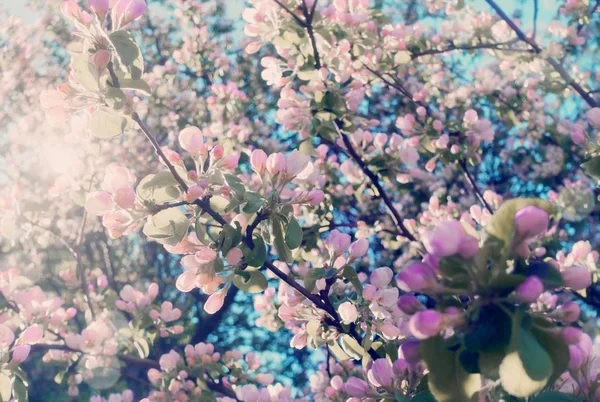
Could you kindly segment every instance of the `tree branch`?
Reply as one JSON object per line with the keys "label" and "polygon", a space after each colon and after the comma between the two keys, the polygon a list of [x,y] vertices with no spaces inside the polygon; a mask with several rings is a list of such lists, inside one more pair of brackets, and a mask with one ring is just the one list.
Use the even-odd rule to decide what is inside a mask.
{"label": "tree branch", "polygon": [[466,178],[475,192],[476,196],[481,204],[492,214],[495,213],[493,209],[485,199],[478,186],[476,182],[469,172],[467,165],[465,161],[461,159],[458,163]]}
{"label": "tree branch", "polygon": [[[561,64],[552,57],[544,58],[560,75],[565,81],[567,85],[573,88],[591,108],[598,107],[598,104],[592,96],[575,81]],[[485,0],[509,26],[515,33],[519,39],[531,46],[535,53],[538,54],[542,53],[543,49],[535,43],[535,41],[527,37],[523,31],[519,28],[494,0]]]}

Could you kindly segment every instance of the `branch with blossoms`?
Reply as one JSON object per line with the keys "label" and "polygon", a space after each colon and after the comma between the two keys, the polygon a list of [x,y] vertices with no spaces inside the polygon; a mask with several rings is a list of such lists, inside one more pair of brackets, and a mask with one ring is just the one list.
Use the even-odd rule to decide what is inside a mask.
{"label": "branch with blossoms", "polygon": [[[33,351],[45,352],[41,360],[65,367],[56,382],[68,384],[68,395],[75,397],[84,381],[92,388],[116,384],[124,367],[143,367],[153,388],[142,401],[219,400],[223,401],[302,400],[490,401],[508,399],[588,401],[600,397],[600,379],[595,372],[591,337],[583,331],[583,313],[572,297],[592,285],[598,256],[588,241],[574,244],[571,253],[549,254],[546,245],[565,241],[564,220],[575,221],[572,203],[564,194],[578,193],[579,186],[547,197],[502,199],[502,195],[482,190],[469,167],[485,168],[486,147],[519,124],[505,119],[493,127],[494,113],[482,99],[499,96],[498,113],[522,109],[528,124],[541,127],[538,104],[544,104],[539,80],[527,81],[520,89],[506,78],[490,86],[488,74],[476,82],[481,93],[470,97],[461,88],[443,84],[433,55],[482,47],[500,56],[506,52],[541,55],[542,50],[499,10],[503,24],[487,29],[484,17],[464,44],[450,34],[434,34],[418,25],[390,24],[365,1],[254,0],[244,13],[247,34],[257,39],[246,46],[246,53],[266,52],[259,65],[277,106],[276,122],[299,138],[299,148],[286,152],[260,138],[264,130],[250,138],[236,121],[224,129],[222,120],[189,124],[199,109],[161,109],[159,119],[150,113],[151,96],[163,97],[178,69],[156,42],[162,65],[147,73],[143,53],[134,39],[137,21],[147,9],[144,0],[89,0],[89,11],[68,0],[59,8],[75,28],[68,81],[39,96],[49,122],[68,123],[93,136],[101,152],[110,146],[148,150],[144,164],[158,155],[158,168],[136,165],[137,173],[124,165],[134,164],[125,157],[100,167],[84,197],[84,222],[76,228],[75,246],[65,243],[77,261],[59,274],[65,291],[44,291],[12,268],[0,274],[0,349],[0,399],[25,399],[29,382],[20,367]],[[291,334],[290,348],[324,350],[326,357],[308,391],[293,392],[262,370],[257,355],[232,350],[221,353],[211,344],[188,341],[185,330],[204,323],[182,320],[195,312],[174,306],[175,299],[194,306],[200,299],[208,316],[224,309],[225,299],[234,290],[252,295],[258,324],[274,332],[283,328]],[[125,285],[117,292],[106,275],[81,256],[88,216],[95,216],[112,241],[142,232],[145,241],[155,243],[171,255],[179,255],[183,273],[170,265],[158,277],[175,286],[162,292],[173,301],[160,300],[158,283]],[[255,102],[231,82],[206,80],[212,85],[208,114],[226,114]],[[582,124],[567,127],[575,144],[588,146],[591,159],[582,166],[593,177],[600,177],[595,135],[600,126],[598,108],[591,108]],[[436,170],[451,179],[459,168],[472,191],[454,185],[444,193],[432,177]],[[191,29],[184,36],[182,48],[199,47],[211,30]],[[582,87],[554,65],[554,57],[544,58],[575,91]],[[203,5],[182,1],[183,13],[195,14]],[[176,98],[180,103],[198,104],[191,90]],[[373,119],[387,105],[400,106],[402,110]],[[455,22],[474,10],[459,11],[449,2],[445,13],[459,12]],[[121,390],[115,399],[133,401],[133,390]],[[518,48],[512,32],[532,49]],[[174,53],[173,59],[194,59],[192,54]],[[125,284],[135,271],[122,269]],[[592,207],[588,196],[576,209]],[[429,2],[432,16],[442,3]],[[582,8],[571,1],[565,12]],[[169,353],[159,352],[160,345],[169,345]],[[231,62],[219,53],[218,64]],[[182,75],[200,74],[186,68]]]}

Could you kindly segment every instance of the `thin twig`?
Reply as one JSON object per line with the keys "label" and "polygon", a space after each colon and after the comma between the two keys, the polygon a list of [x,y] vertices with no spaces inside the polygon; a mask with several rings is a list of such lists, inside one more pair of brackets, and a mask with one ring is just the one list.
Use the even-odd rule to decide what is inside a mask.
{"label": "thin twig", "polygon": [[495,213],[493,209],[485,199],[478,186],[476,182],[468,170],[467,165],[465,161],[461,159],[458,163],[466,178],[475,192],[476,196],[481,204],[492,214]]}
{"label": "thin twig", "polygon": [[[594,98],[575,81],[561,64],[552,57],[545,58],[545,60],[556,70],[569,86],[573,88],[590,107],[598,107],[598,104]],[[527,37],[525,34],[502,9],[494,0],[485,0],[510,27],[514,31],[518,38],[532,47],[536,54],[542,53],[543,49],[537,45],[535,41]]]}
{"label": "thin twig", "polygon": [[351,157],[358,165],[363,172],[370,180],[373,185],[377,190],[380,198],[381,198],[391,214],[395,223],[398,228],[401,235],[407,238],[411,241],[416,241],[416,239],[404,224],[402,218],[385,191],[382,186],[377,175],[372,172],[355,150],[348,136],[341,132],[337,122],[333,122],[338,134],[342,139]]}
{"label": "thin twig", "polygon": [[306,28],[306,25],[304,21],[303,21],[294,13],[284,4],[279,0],[274,0],[277,4],[295,19],[295,20],[301,27]]}
{"label": "thin twig", "polygon": [[533,0],[534,8],[533,22],[533,26],[532,39],[536,40],[535,39],[537,31],[537,24],[539,8],[538,0]]}

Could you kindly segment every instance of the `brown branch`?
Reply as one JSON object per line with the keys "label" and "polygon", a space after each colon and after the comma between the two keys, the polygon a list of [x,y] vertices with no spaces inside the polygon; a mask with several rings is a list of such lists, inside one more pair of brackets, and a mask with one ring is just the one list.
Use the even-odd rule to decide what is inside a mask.
{"label": "brown branch", "polygon": [[279,0],[274,0],[278,5],[290,15],[294,18],[294,19],[301,27],[306,28],[306,23],[303,21],[294,13],[284,4]]}
{"label": "brown branch", "polygon": [[476,182],[468,170],[467,166],[466,161],[461,159],[458,163],[466,178],[475,192],[476,196],[481,204],[493,215],[494,211],[493,209],[485,199],[478,186]]}
{"label": "brown branch", "polygon": [[374,187],[378,190],[379,196],[383,201],[391,215],[401,235],[407,238],[411,241],[417,241],[417,240],[404,224],[403,219],[393,204],[392,200],[388,196],[380,182],[376,174],[371,171],[355,150],[347,135],[341,132],[337,122],[333,122],[336,130],[342,139],[351,157],[363,172],[370,180]]}
{"label": "brown branch", "polygon": [[[590,107],[598,107],[598,102],[574,80],[562,65],[552,57],[544,58],[560,75],[567,84],[575,90]],[[536,42],[525,35],[525,34],[503,10],[494,0],[485,0],[509,26],[515,33],[519,39],[531,46],[535,53],[539,54],[543,52],[543,50]]]}
{"label": "brown branch", "polygon": [[306,30],[309,37],[315,60],[315,69],[320,69],[321,65],[319,53],[317,47],[316,40],[313,29],[312,23],[318,0],[314,0],[314,2],[311,10],[309,11],[305,0],[302,0],[302,9],[306,22],[304,26]]}

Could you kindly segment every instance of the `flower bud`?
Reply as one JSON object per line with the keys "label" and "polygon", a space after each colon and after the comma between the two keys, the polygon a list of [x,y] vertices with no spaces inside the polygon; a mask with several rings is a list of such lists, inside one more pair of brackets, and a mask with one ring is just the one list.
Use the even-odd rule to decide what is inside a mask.
{"label": "flower bud", "polygon": [[[387,267],[382,267],[374,270],[371,274],[369,279],[371,284],[377,287],[387,286],[391,281],[394,275],[393,271]],[[360,239],[363,240],[365,239]]]}
{"label": "flower bud", "polygon": [[515,229],[518,238],[522,240],[533,238],[545,233],[547,230],[549,222],[549,214],[544,210],[534,206],[528,206],[518,211],[515,215],[514,221]]}
{"label": "flower bud", "polygon": [[95,65],[99,73],[101,73],[106,68],[108,64],[111,60],[112,54],[109,50],[99,49],[91,58],[92,63]]}
{"label": "flower bud", "polygon": [[433,288],[437,282],[434,274],[428,266],[418,261],[411,261],[396,277],[397,286],[402,290],[406,292],[419,292],[423,290]]}
{"label": "flower bud", "polygon": [[102,216],[113,208],[113,201],[111,195],[107,192],[102,191],[98,192],[92,192],[87,194],[86,197],[85,210],[89,213],[96,216]]}
{"label": "flower bud", "polygon": [[113,5],[111,16],[112,16],[112,20],[116,30],[120,29],[129,23],[139,18],[145,12],[146,8],[146,4],[144,0],[119,0]]}
{"label": "flower bud", "polygon": [[586,138],[586,135],[584,130],[582,126],[578,124],[574,124],[571,128],[571,130],[570,135],[572,140],[575,144],[579,145],[585,142]]}
{"label": "flower bud", "polygon": [[349,234],[339,232],[336,228],[329,235],[325,241],[325,245],[329,250],[334,252],[335,255],[339,255],[344,254],[349,247],[351,242],[351,238]]}
{"label": "flower bud", "polygon": [[423,305],[416,296],[409,294],[405,294],[400,296],[397,302],[398,308],[403,312],[408,315],[412,315],[417,312],[424,309]]}
{"label": "flower bud", "polygon": [[369,385],[365,381],[351,375],[348,379],[344,387],[346,392],[351,396],[359,398],[367,396],[370,390]]}
{"label": "flower bud", "polygon": [[266,168],[270,175],[274,176],[282,172],[286,169],[286,160],[285,156],[281,153],[276,153],[268,156],[266,163]]}
{"label": "flower bud", "polygon": [[236,152],[231,154],[224,158],[223,159],[223,167],[227,169],[234,169],[238,166],[240,154]]}
{"label": "flower bud", "polygon": [[562,330],[560,334],[561,338],[569,345],[577,344],[580,340],[582,333],[581,329],[574,327],[570,326],[563,329]]}
{"label": "flower bud", "polygon": [[27,344],[36,344],[42,339],[44,331],[43,328],[37,325],[33,325],[25,329],[20,338],[21,342]]}
{"label": "flower bud", "polygon": [[596,107],[591,109],[586,113],[586,117],[590,125],[596,129],[600,129],[600,108]]}
{"label": "flower bud", "polygon": [[256,173],[260,175],[264,174],[265,170],[266,170],[267,156],[265,152],[259,149],[256,149],[251,152],[250,161],[252,168]]}
{"label": "flower bud", "polygon": [[86,25],[91,23],[92,19],[90,15],[86,12],[82,11],[78,5],[74,1],[66,0],[61,4],[60,9],[62,14],[68,19],[72,21],[81,23]]}
{"label": "flower bud", "polygon": [[394,377],[393,374],[392,367],[389,362],[386,358],[375,359],[367,375],[370,383],[377,387],[389,388],[393,385],[393,381]]}
{"label": "flower bud", "polygon": [[575,302],[568,302],[563,305],[557,309],[558,316],[561,321],[567,323],[572,323],[578,320],[581,312],[580,306]]}
{"label": "flower bud", "polygon": [[458,253],[464,236],[464,230],[461,223],[455,220],[447,220],[439,223],[435,229],[429,234],[428,241],[429,245],[428,250],[436,257],[441,258],[451,256]]}
{"label": "flower bud", "polygon": [[367,252],[369,248],[369,244],[368,240],[363,238],[364,239],[359,239],[352,243],[349,248],[349,256],[354,259],[359,258],[365,255]]}
{"label": "flower bud", "polygon": [[309,203],[314,206],[316,206],[322,203],[325,197],[325,196],[322,190],[311,190],[308,194]]}
{"label": "flower bud", "polygon": [[228,252],[226,256],[226,259],[229,264],[233,265],[237,265],[241,261],[243,257],[243,253],[241,249],[237,247],[235,247],[228,251]]}
{"label": "flower bud", "polygon": [[185,196],[186,201],[188,202],[192,202],[199,198],[203,196],[205,191],[204,187],[198,185],[194,185],[189,187],[187,192]]}
{"label": "flower bud", "polygon": [[19,345],[14,348],[12,354],[11,364],[17,365],[25,361],[29,355],[31,349],[31,345]]}
{"label": "flower bud", "polygon": [[376,287],[370,284],[366,284],[363,288],[362,297],[366,300],[370,301],[374,298],[377,291]]}
{"label": "flower bud", "polygon": [[531,303],[535,302],[544,291],[544,286],[541,280],[536,276],[528,276],[524,282],[517,286],[516,291],[517,298],[524,303]]}
{"label": "flower bud", "polygon": [[209,296],[207,300],[204,305],[204,310],[209,314],[214,314],[221,309],[224,303],[224,299],[226,294],[227,293],[222,290]]}
{"label": "flower bud", "polygon": [[88,0],[88,5],[91,10],[97,15],[100,20],[104,20],[104,19],[108,13],[109,7],[109,0]]}
{"label": "flower bud", "polygon": [[158,294],[159,290],[159,287],[157,283],[151,283],[148,289],[148,291],[147,293],[150,300],[154,300]]}
{"label": "flower bud", "polygon": [[356,308],[353,303],[347,302],[343,302],[345,303],[340,304],[338,308],[338,312],[343,323],[346,324],[354,323],[358,317],[358,312]]}
{"label": "flower bud", "polygon": [[576,265],[568,268],[562,272],[562,278],[564,282],[566,287],[570,288],[573,290],[582,290],[590,286],[592,282],[592,278],[590,272],[585,266]]}
{"label": "flower bud", "polygon": [[412,338],[405,341],[400,345],[399,352],[399,358],[403,358],[405,360],[410,364],[418,363],[421,359],[419,348],[420,346],[420,340]]}
{"label": "flower bud", "polygon": [[135,201],[135,194],[134,190],[130,187],[123,187],[125,188],[118,189],[114,195],[114,201],[120,208],[125,209],[129,209],[134,205]]}
{"label": "flower bud", "polygon": [[178,137],[181,148],[182,148],[191,154],[195,156],[206,153],[207,149],[204,143],[204,138],[202,132],[198,127],[191,126],[184,129],[180,132]]}
{"label": "flower bud", "polygon": [[211,155],[214,160],[219,160],[223,158],[224,154],[224,148],[221,144],[217,145],[210,151]]}
{"label": "flower bud", "polygon": [[435,336],[441,332],[444,327],[444,319],[442,314],[434,310],[424,310],[416,313],[412,316],[409,322],[409,328],[412,335],[419,339],[426,339]]}

